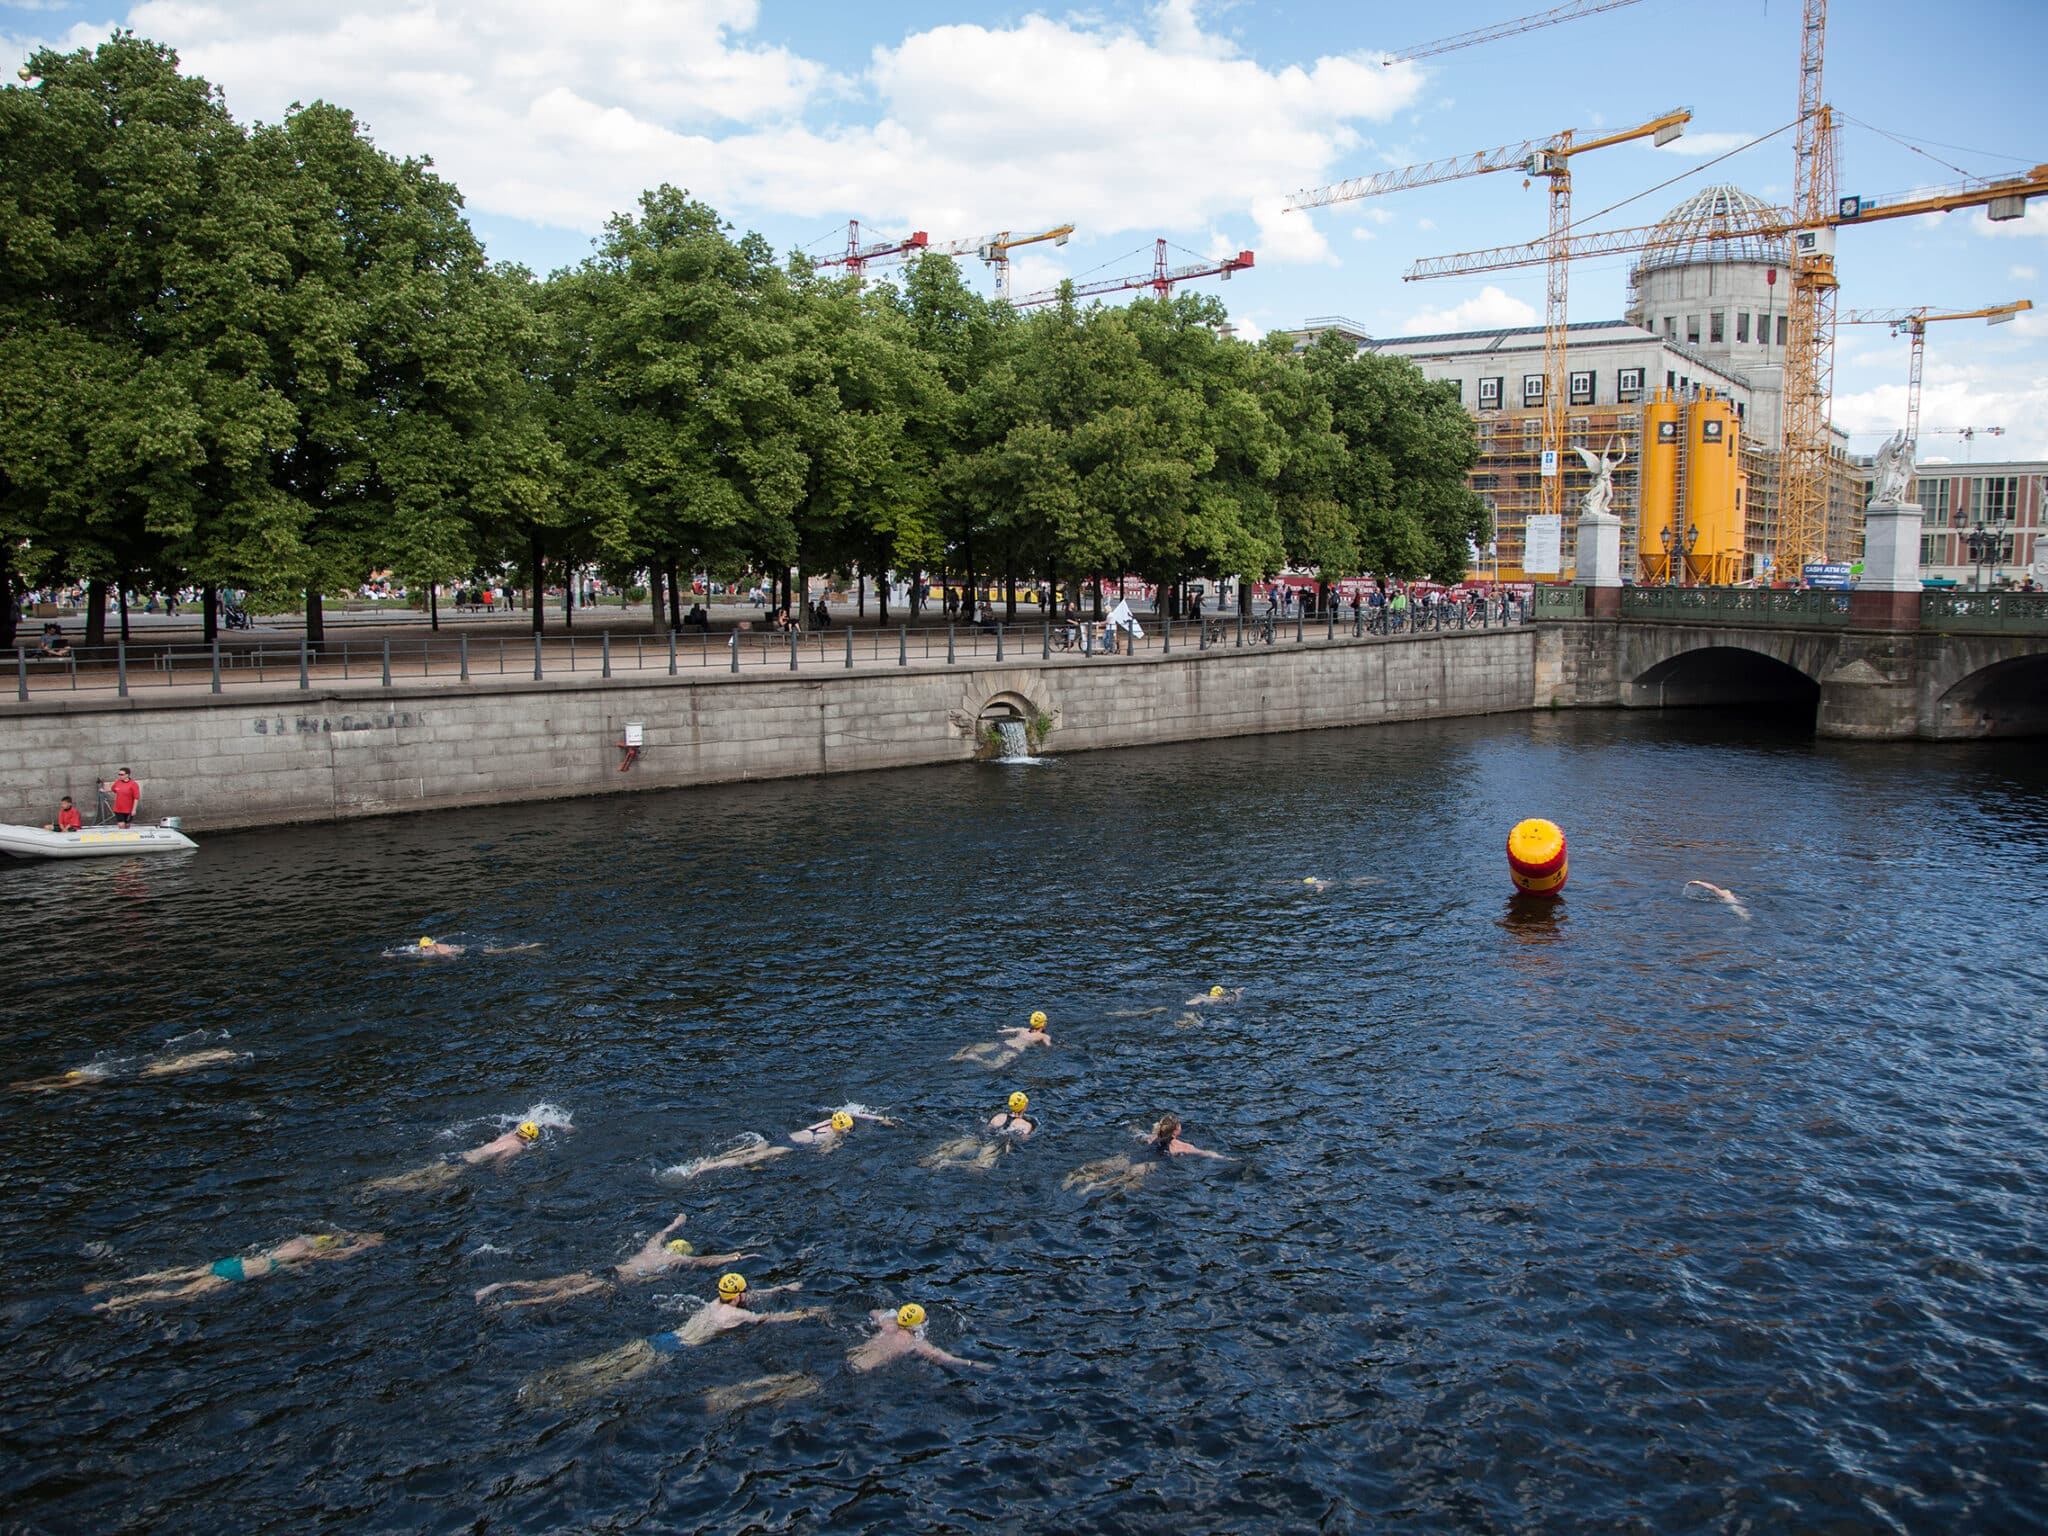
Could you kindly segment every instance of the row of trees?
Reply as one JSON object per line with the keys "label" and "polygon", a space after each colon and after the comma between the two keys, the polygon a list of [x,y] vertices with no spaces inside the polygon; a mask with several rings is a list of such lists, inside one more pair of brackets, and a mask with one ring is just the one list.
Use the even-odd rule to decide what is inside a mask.
{"label": "row of trees", "polygon": [[[1406,364],[1355,354],[1332,337],[1301,355],[1221,337],[1221,307],[1204,297],[1019,312],[976,296],[947,259],[921,259],[894,286],[821,275],[669,186],[611,222],[588,261],[545,280],[486,261],[452,188],[425,163],[381,154],[346,109],[319,103],[247,129],[163,47],[122,33],[89,53],[38,53],[0,99],[0,519],[11,598],[57,581],[246,588],[276,599],[307,593],[307,628],[320,638],[320,592],[353,587],[374,569],[426,584],[519,570],[531,586],[589,563],[620,580],[648,571],[673,615],[683,570],[931,571],[1023,581],[1137,573],[1167,586],[1192,573],[1270,575],[1282,568],[1455,578],[1487,531],[1484,507],[1463,483],[1477,447],[1458,403]],[[18,603],[1,604],[9,644]]]}

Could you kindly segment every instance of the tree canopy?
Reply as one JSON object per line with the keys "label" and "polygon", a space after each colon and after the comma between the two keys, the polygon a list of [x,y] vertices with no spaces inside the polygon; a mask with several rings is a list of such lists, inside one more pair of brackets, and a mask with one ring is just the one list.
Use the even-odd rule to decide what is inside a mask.
{"label": "tree canopy", "polygon": [[680,569],[943,572],[1058,582],[1134,573],[1164,584],[1200,575],[1458,577],[1489,532],[1483,503],[1465,485],[1477,443],[1456,398],[1406,363],[1358,352],[1331,335],[1296,355],[1283,337],[1252,345],[1230,337],[1218,302],[1199,295],[1020,311],[972,292],[950,259],[926,255],[882,284],[822,275],[670,185],[611,220],[589,259],[545,279],[488,264],[453,187],[426,163],[380,152],[345,107],[319,101],[248,128],[166,48],[122,31],[92,50],[38,52],[0,97],[0,529],[7,553],[6,641],[23,591],[62,582],[231,586],[306,605],[317,638],[320,596],[386,568],[417,582],[453,582],[516,568],[535,586],[577,564],[675,577]]}

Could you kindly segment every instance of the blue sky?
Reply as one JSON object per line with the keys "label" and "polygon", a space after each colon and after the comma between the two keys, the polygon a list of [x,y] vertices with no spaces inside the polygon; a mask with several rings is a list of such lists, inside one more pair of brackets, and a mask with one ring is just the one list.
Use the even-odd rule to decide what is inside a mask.
{"label": "blue sky", "polygon": [[[1706,159],[1788,125],[1796,108],[1799,0],[1654,1],[1388,70],[1379,55],[1543,8],[1545,0],[1452,0],[1439,6],[1173,1],[1064,10],[923,0],[885,7],[773,0],[363,0],[318,8],[291,0],[156,0],[108,9],[47,1],[0,7],[0,40],[17,58],[39,43],[86,46],[120,25],[170,44],[247,119],[276,119],[294,100],[329,99],[353,107],[388,151],[429,155],[460,186],[491,253],[544,271],[582,259],[605,216],[662,179],[687,187],[782,248],[838,249],[849,217],[877,235],[922,228],[938,240],[1075,221],[1075,240],[1020,256],[1016,290],[1145,269],[1155,235],[1173,242],[1177,262],[1252,247],[1257,268],[1214,290],[1248,334],[1341,313],[1382,334],[1534,321],[1543,306],[1540,270],[1427,283],[1399,280],[1415,257],[1538,237],[1545,219],[1541,189],[1500,173],[1300,215],[1280,212],[1294,189],[1570,129],[1616,129],[1682,104],[1695,113],[1686,137],[1665,150],[1621,145],[1575,163],[1577,216],[1635,199],[1588,227],[1652,222],[1698,187],[1726,179],[1775,202],[1791,192],[1790,132],[1704,171]],[[2048,163],[2048,123],[2037,81],[2048,47],[2048,2],[1959,0],[1937,11],[1900,0],[1834,0],[1826,93],[1842,114],[1841,190],[1885,194]],[[2021,224],[1991,226],[1977,213],[1876,225],[1841,235],[1842,309],[1930,304],[1963,309],[2028,296],[2043,309],[1995,330],[1970,321],[1929,328],[1924,427],[2006,427],[2003,439],[1925,436],[1921,457],[2048,457],[2048,199]],[[1865,450],[1902,418],[1907,347],[1880,327],[1843,328],[1837,353],[1836,418]],[[1621,257],[1573,267],[1572,318],[1618,315],[1629,263]]]}

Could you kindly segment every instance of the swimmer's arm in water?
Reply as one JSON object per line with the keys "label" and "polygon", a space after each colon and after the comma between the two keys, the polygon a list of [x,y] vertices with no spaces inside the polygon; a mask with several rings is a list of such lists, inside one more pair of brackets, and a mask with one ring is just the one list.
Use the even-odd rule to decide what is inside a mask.
{"label": "swimmer's arm in water", "polygon": [[748,1323],[783,1323],[829,1316],[829,1308],[817,1306],[769,1313],[745,1313],[743,1320]]}
{"label": "swimmer's arm in water", "polygon": [[508,954],[534,950],[544,946],[539,941],[505,946],[486,946],[481,952],[488,955]]}
{"label": "swimmer's arm in water", "polygon": [[1173,1155],[1188,1155],[1223,1161],[1231,1160],[1223,1154],[1198,1147],[1190,1143],[1176,1139],[1170,1149]]}
{"label": "swimmer's arm in water", "polygon": [[[894,1128],[899,1122],[887,1116],[862,1110],[847,1111],[855,1120],[865,1120]],[[825,1124],[829,1127],[829,1119]]]}
{"label": "swimmer's arm in water", "polygon": [[938,1363],[970,1369],[992,1372],[996,1367],[990,1363],[974,1361],[954,1355],[924,1339],[915,1339],[911,1345],[912,1352]]}

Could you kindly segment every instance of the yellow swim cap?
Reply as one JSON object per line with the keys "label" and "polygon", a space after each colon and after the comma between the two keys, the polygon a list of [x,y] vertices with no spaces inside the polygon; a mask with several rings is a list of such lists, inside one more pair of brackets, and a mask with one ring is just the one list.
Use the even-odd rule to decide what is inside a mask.
{"label": "yellow swim cap", "polygon": [[910,1303],[902,1306],[896,1314],[896,1320],[899,1326],[905,1329],[911,1329],[923,1325],[926,1320],[926,1313],[920,1304]]}
{"label": "yellow swim cap", "polygon": [[541,1128],[536,1122],[526,1121],[519,1124],[517,1128],[517,1134],[524,1140],[531,1142],[540,1138]]}
{"label": "yellow swim cap", "polygon": [[1225,994],[1225,989],[1220,985],[1213,985],[1209,990],[1209,996],[1213,999],[1221,999]]}
{"label": "yellow swim cap", "polygon": [[718,1284],[718,1291],[721,1298],[730,1302],[746,1292],[748,1286],[745,1277],[736,1272],[729,1272],[720,1277]]}
{"label": "yellow swim cap", "polygon": [[833,1113],[830,1122],[831,1127],[842,1134],[851,1130],[854,1125],[854,1118],[844,1110]]}
{"label": "yellow swim cap", "polygon": [[1316,883],[1316,877],[1311,876],[1303,876],[1303,884],[1312,884]]}
{"label": "yellow swim cap", "polygon": [[64,1074],[65,1079],[76,1079],[81,1078],[84,1074],[81,1069],[69,1069]]}
{"label": "yellow swim cap", "polygon": [[313,1241],[316,1248],[323,1248],[331,1246],[338,1242],[339,1238],[333,1234],[319,1234],[314,1236]]}
{"label": "yellow swim cap", "polygon": [[1035,1030],[1043,1030],[1048,1024],[1047,1015],[1042,1011],[1034,1011],[1029,1018],[1029,1026]]}
{"label": "yellow swim cap", "polygon": [[690,1255],[695,1253],[694,1245],[690,1241],[678,1238],[668,1241],[665,1246],[667,1252],[679,1255]]}
{"label": "yellow swim cap", "polygon": [[418,940],[418,947],[425,949],[433,948],[435,942],[431,937],[423,936]]}
{"label": "yellow swim cap", "polygon": [[1021,1115],[1028,1107],[1028,1098],[1022,1091],[1011,1093],[1008,1100],[1008,1108],[1010,1113],[1014,1115]]}

